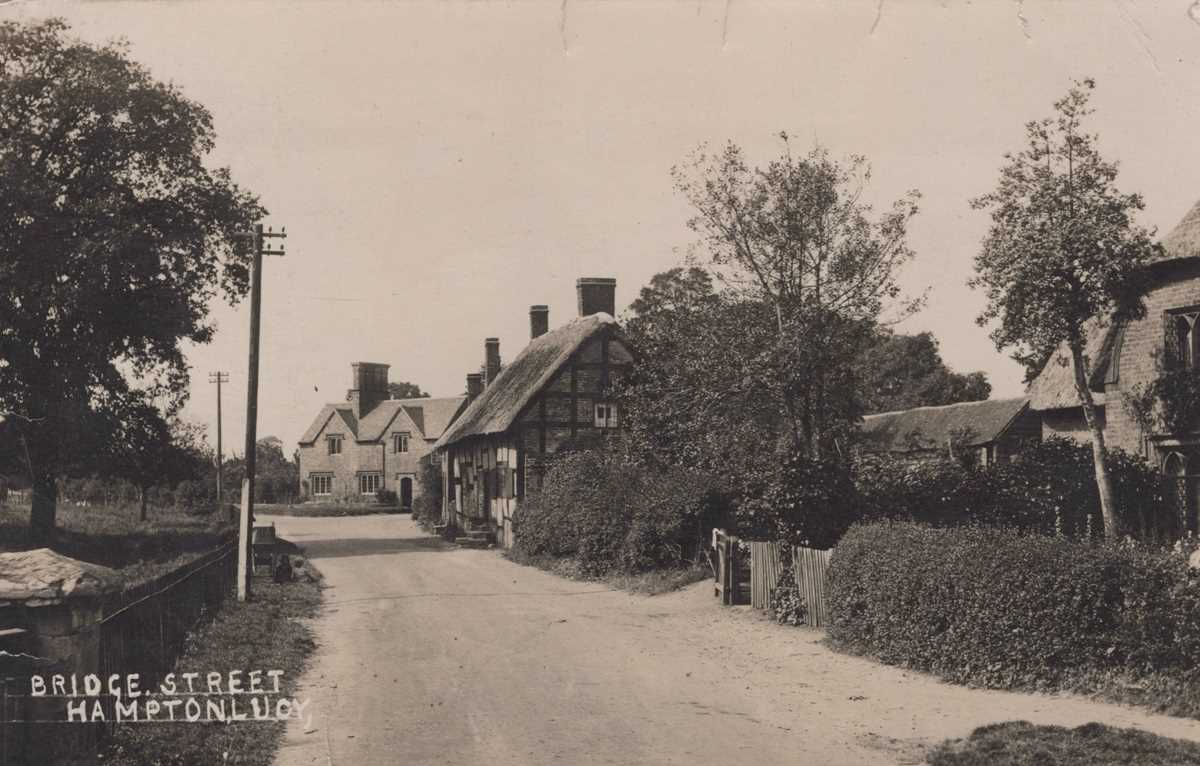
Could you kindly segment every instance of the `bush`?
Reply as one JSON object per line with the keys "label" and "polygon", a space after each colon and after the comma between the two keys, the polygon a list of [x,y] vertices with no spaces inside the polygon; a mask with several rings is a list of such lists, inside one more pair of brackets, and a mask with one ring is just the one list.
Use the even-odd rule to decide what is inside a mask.
{"label": "bush", "polygon": [[413,499],[412,508],[412,519],[423,529],[428,532],[433,532],[435,527],[443,523],[442,476],[440,465],[427,457],[422,459],[417,483],[420,490]]}
{"label": "bush", "polygon": [[386,489],[382,489],[377,491],[375,496],[377,504],[386,507],[395,509],[399,507],[399,501],[396,492]]}
{"label": "bush", "polygon": [[841,462],[831,459],[815,459],[792,453],[767,464],[763,470],[746,481],[736,514],[736,533],[744,539],[784,542],[808,547],[824,549],[831,548],[859,515],[859,501],[850,474]]}
{"label": "bush", "polygon": [[[1090,447],[1056,437],[1028,447],[1010,461],[979,470],[948,460],[915,461],[868,453],[858,457],[853,469],[863,519],[910,519],[935,526],[974,524],[1011,527],[1048,534],[1064,534],[1075,537],[1096,537],[1103,529]],[[1178,533],[1178,517],[1165,503],[1159,473],[1144,459],[1119,450],[1111,450],[1109,464],[1123,528],[1141,538],[1166,538]]]}
{"label": "bush", "polygon": [[705,523],[708,496],[707,483],[701,476],[679,469],[661,471],[646,467],[611,450],[594,449],[567,453],[558,457],[544,476],[541,491],[529,494],[520,505],[515,518],[516,544],[520,556],[572,557],[578,560],[583,575],[591,577],[617,573],[631,573],[684,563],[706,534]]}
{"label": "bush", "polygon": [[[1153,679],[1176,694],[1181,682],[1195,689],[1200,665],[1200,576],[1188,567],[1185,551],[1154,549],[1129,542],[1097,544],[997,528],[968,527],[937,529],[906,522],[879,522],[852,527],[833,554],[829,572],[830,638],[839,647],[873,656],[887,663],[928,671],[953,681],[1004,688],[1095,688],[1116,678]],[[1166,700],[1200,711],[1200,695],[1187,690],[1188,700]]]}
{"label": "bush", "polygon": [[793,565],[789,562],[780,573],[774,588],[770,591],[769,608],[773,618],[781,625],[798,626],[804,624],[807,616],[808,606],[805,599],[800,593],[795,581],[795,571]]}

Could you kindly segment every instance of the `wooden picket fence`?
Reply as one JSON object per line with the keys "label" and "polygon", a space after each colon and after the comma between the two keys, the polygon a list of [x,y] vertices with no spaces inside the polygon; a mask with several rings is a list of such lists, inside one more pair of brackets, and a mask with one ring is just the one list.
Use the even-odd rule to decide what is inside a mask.
{"label": "wooden picket fence", "polygon": [[[798,546],[791,546],[791,559],[793,563],[796,586],[808,607],[807,624],[814,627],[825,626],[829,620],[827,597],[827,572],[832,551],[812,549]],[[750,546],[751,604],[754,608],[765,609],[769,606],[771,592],[775,587],[786,563],[785,556],[786,549],[784,543],[752,542]]]}

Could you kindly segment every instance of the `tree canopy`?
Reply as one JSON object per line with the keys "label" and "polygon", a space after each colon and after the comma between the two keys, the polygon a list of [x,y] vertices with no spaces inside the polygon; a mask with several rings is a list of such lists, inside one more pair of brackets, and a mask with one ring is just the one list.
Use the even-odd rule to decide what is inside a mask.
{"label": "tree canopy", "polygon": [[389,395],[391,399],[429,398],[429,394],[421,389],[417,384],[405,381],[395,381],[388,384]]}
{"label": "tree canopy", "polygon": [[987,305],[977,321],[992,328],[991,336],[998,349],[1012,348],[1014,357],[1033,374],[1051,360],[1058,348],[1066,347],[1073,366],[1076,390],[1092,435],[1094,460],[1107,536],[1119,534],[1112,486],[1108,477],[1104,433],[1089,386],[1092,362],[1084,355],[1085,323],[1117,321],[1143,316],[1148,274],[1146,268],[1156,251],[1151,232],[1134,222],[1143,205],[1141,195],[1122,193],[1116,186],[1118,165],[1099,154],[1098,137],[1083,130],[1094,82],[1088,78],[1076,83],[1054,106],[1055,116],[1026,124],[1026,149],[1005,155],[996,189],[972,201],[973,208],[989,212],[992,222],[975,259],[976,276],[970,284],[986,291]]}
{"label": "tree canopy", "polygon": [[161,417],[172,415],[186,398],[187,372],[183,343],[208,343],[214,333],[208,306],[218,295],[235,302],[248,290],[249,244],[237,238],[265,214],[254,196],[235,185],[227,170],[210,168],[204,161],[216,138],[209,112],[129,58],[125,44],[92,45],[73,38],[63,20],[0,23],[0,182],[7,191],[0,202],[0,410],[15,413],[33,475],[34,499],[31,520],[35,534],[48,535],[54,527],[54,482],[76,459],[89,460],[68,436],[94,417],[109,418],[150,398],[162,403]]}
{"label": "tree canopy", "polygon": [[887,412],[925,406],[934,406],[987,399],[992,390],[984,372],[956,373],[942,361],[937,341],[931,333],[903,334],[880,332],[875,340],[863,353],[860,360],[860,377],[863,389],[864,406],[867,413]]}

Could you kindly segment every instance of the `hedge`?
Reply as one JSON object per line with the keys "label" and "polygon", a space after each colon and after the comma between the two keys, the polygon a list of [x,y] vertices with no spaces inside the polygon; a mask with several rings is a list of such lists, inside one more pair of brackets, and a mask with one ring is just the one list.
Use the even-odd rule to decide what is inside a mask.
{"label": "hedge", "polygon": [[830,639],[837,647],[894,664],[929,672],[955,682],[1004,688],[1103,690],[1103,686],[1134,684],[1159,707],[1197,714],[1200,710],[1200,574],[1189,568],[1184,548],[1163,550],[1127,542],[1098,544],[1001,528],[965,527],[936,529],[909,522],[884,522],[854,525],[833,553],[829,573]]}

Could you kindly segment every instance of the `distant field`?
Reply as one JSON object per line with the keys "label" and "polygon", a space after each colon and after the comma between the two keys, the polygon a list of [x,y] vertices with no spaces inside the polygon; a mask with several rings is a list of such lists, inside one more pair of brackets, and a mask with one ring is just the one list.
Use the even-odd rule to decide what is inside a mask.
{"label": "distant field", "polygon": [[[147,522],[140,521],[138,506],[97,506],[79,507],[63,503],[57,510],[58,536],[51,548],[63,555],[116,569],[132,584],[153,578],[209,551],[237,533],[235,525],[214,513],[196,514],[172,508],[149,508]],[[0,552],[28,550],[34,547],[29,538],[29,506],[0,506]]]}
{"label": "distant field", "polygon": [[398,513],[398,508],[376,504],[368,505],[310,504],[289,505],[277,504],[263,504],[255,503],[255,515],[274,515],[304,517],[344,517]]}

